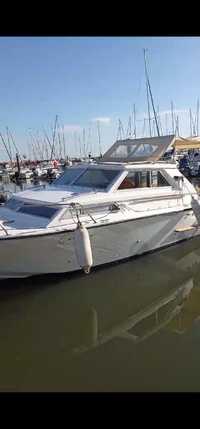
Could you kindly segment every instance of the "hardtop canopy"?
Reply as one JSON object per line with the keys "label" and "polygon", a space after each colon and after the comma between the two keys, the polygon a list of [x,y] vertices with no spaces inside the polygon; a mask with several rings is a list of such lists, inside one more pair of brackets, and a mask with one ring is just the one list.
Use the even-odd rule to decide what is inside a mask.
{"label": "hardtop canopy", "polygon": [[105,153],[101,159],[102,162],[132,162],[130,163],[141,161],[155,161],[159,160],[170,146],[172,146],[175,140],[175,135],[168,135],[166,136],[154,137],[135,139],[129,139],[119,140],[114,143],[109,150]]}

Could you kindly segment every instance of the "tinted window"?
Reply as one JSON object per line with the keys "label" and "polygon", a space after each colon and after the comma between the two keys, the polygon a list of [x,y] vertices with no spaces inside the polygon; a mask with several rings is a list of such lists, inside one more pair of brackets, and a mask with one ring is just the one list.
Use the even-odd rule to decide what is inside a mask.
{"label": "tinted window", "polygon": [[136,172],[138,171],[131,172],[130,171],[124,180],[123,180],[118,189],[142,188],[145,187],[152,187],[169,186],[169,184],[165,178],[160,171],[142,171]]}
{"label": "tinted window", "polygon": [[19,200],[14,198],[10,198],[5,204],[6,207],[13,210],[17,210],[22,204],[23,206],[23,202]]}
{"label": "tinted window", "polygon": [[41,206],[28,205],[24,205],[17,211],[26,214],[32,215],[34,216],[38,216],[50,219],[58,210],[57,208],[45,206],[41,205]]}
{"label": "tinted window", "polygon": [[169,184],[165,178],[160,171],[152,171],[151,176],[152,174],[151,179],[151,186],[153,187],[170,186]]}
{"label": "tinted window", "polygon": [[55,182],[54,180],[54,185],[68,185],[70,184],[84,172],[86,170],[83,168],[73,168],[68,167],[65,171],[61,177],[59,177]]}
{"label": "tinted window", "polygon": [[134,153],[134,157],[146,157],[151,155],[156,151],[158,147],[157,145],[153,145],[148,143],[144,143],[146,144],[141,144],[136,150]]}
{"label": "tinted window", "polygon": [[134,144],[124,145],[120,144],[122,145],[118,145],[113,151],[110,156],[112,158],[126,158],[130,157],[132,153],[133,153],[136,148],[136,145]]}
{"label": "tinted window", "polygon": [[119,172],[119,171],[112,170],[96,169],[87,169],[74,183],[74,185],[79,186],[94,188],[104,189],[118,176]]}
{"label": "tinted window", "polygon": [[124,189],[135,188],[148,187],[150,182],[150,178],[149,173],[151,172],[145,171],[141,171],[139,172],[135,171],[133,172],[129,172],[128,174],[121,184],[118,189]]}

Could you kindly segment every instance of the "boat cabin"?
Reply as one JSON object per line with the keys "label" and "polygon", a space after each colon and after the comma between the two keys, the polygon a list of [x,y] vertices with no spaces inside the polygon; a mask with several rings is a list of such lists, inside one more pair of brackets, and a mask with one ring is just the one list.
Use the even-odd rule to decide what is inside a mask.
{"label": "boat cabin", "polygon": [[191,194],[196,192],[193,186],[178,170],[175,162],[160,161],[160,157],[165,153],[166,149],[172,141],[173,136],[166,136],[158,138],[118,141],[106,152],[99,163],[87,164],[82,163],[66,168],[63,174],[50,185],[38,186],[16,194],[1,209],[1,217],[9,222],[12,220],[14,227],[28,226],[32,227],[48,227],[60,224],[70,216],[69,206],[76,204],[98,213],[107,210],[113,203],[128,203],[131,217],[133,213],[133,208],[140,207],[144,212],[158,209],[169,210],[184,204],[184,207],[191,204]]}

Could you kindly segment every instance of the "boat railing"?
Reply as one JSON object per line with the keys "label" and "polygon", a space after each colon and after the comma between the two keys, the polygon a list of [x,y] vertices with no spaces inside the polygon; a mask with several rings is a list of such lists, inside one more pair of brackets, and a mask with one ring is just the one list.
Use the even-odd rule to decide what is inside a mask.
{"label": "boat railing", "polygon": [[3,225],[1,221],[0,223],[0,226],[3,231],[4,231],[6,235],[10,235],[9,234],[7,230]]}

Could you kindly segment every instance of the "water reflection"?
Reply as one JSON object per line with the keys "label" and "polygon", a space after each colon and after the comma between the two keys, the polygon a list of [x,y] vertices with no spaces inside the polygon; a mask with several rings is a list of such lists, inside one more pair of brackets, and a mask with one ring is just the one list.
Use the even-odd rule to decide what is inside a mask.
{"label": "water reflection", "polygon": [[[160,375],[158,368],[165,364],[171,350],[174,354],[176,345],[176,357],[182,355],[182,363],[190,367],[190,357],[184,358],[184,349],[188,333],[193,337],[199,322],[200,310],[200,240],[198,238],[162,251],[109,267],[93,270],[92,275],[77,274],[54,276],[44,276],[25,279],[7,280],[0,282],[0,347],[2,364],[0,370],[0,390],[93,390],[146,390],[154,388],[158,390],[172,389],[166,373],[174,367],[169,368]],[[188,388],[200,388],[200,383],[194,387],[194,374],[192,373]],[[157,357],[157,366],[149,358],[154,352]],[[173,381],[175,390],[181,385],[174,376]],[[181,380],[186,382],[184,370]],[[197,347],[191,340],[190,348]],[[124,375],[123,380],[119,374],[120,370]],[[178,337],[185,340],[177,342]],[[196,371],[200,364],[196,362]]]}

